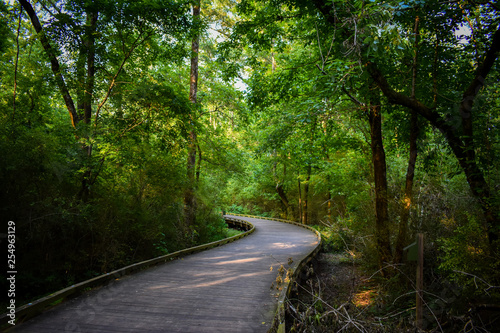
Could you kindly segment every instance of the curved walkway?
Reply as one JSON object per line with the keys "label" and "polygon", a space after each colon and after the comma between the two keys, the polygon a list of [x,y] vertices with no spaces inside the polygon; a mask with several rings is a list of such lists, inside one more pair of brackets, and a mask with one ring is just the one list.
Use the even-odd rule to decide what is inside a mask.
{"label": "curved walkway", "polygon": [[277,308],[277,290],[271,287],[275,282],[281,263],[287,269],[289,257],[297,263],[319,244],[316,235],[307,229],[284,223],[246,217],[236,217],[253,223],[256,228],[254,233],[238,241],[209,250],[191,255],[120,279],[106,286],[68,301],[25,323],[16,326],[11,332],[34,332],[38,333],[77,332],[85,333],[96,332],[232,332],[266,332],[270,327]]}

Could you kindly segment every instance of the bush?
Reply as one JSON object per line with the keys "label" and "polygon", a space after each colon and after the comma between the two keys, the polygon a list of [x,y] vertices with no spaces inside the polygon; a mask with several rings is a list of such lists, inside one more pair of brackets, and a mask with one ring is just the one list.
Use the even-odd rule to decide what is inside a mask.
{"label": "bush", "polygon": [[482,224],[475,216],[469,215],[467,223],[454,227],[455,221],[449,218],[443,221],[454,228],[452,237],[438,239],[442,253],[441,262],[438,268],[449,277],[447,278],[452,282],[463,287],[467,294],[476,295],[483,295],[487,290],[492,291],[490,286],[500,283],[500,278],[498,275],[498,269],[500,266],[500,258],[498,253],[491,255],[489,245],[485,230]]}

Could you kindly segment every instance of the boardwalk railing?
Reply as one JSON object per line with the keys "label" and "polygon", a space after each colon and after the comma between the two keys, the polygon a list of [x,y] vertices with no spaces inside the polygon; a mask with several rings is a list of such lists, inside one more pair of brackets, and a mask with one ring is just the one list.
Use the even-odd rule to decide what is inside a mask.
{"label": "boardwalk railing", "polygon": [[299,262],[293,264],[292,268],[292,276],[280,292],[278,299],[278,307],[271,327],[268,331],[268,333],[283,333],[286,331],[285,314],[285,303],[287,298],[289,297],[292,290],[291,286],[298,280],[302,271],[306,266],[315,256],[320,251],[322,242],[321,233],[312,227],[293,221],[275,218],[256,216],[243,214],[229,213],[229,215],[262,219],[276,221],[296,225],[310,230],[316,234],[318,238],[318,245],[303,259]]}
{"label": "boardwalk railing", "polygon": [[[16,324],[27,320],[36,316],[53,305],[57,304],[71,296],[73,297],[81,294],[89,289],[105,285],[111,281],[146,268],[170,261],[186,255],[202,251],[235,241],[244,237],[254,232],[255,228],[252,224],[246,221],[230,217],[223,217],[229,225],[234,225],[246,230],[245,232],[222,240],[201,245],[178,251],[151,259],[133,264],[122,268],[73,285],[27,304],[20,307],[16,308],[15,314]],[[0,330],[3,330],[11,326],[8,322],[11,318],[8,313],[3,313],[0,317]]]}

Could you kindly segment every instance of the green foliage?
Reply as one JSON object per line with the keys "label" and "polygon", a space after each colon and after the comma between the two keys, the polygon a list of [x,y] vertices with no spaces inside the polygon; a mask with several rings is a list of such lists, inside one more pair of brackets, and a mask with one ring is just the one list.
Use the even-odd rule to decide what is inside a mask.
{"label": "green foliage", "polygon": [[442,259],[439,269],[449,276],[450,280],[469,292],[475,293],[481,295],[492,286],[499,282],[498,277],[498,268],[500,264],[500,257],[496,256],[490,252],[488,241],[485,236],[484,227],[479,220],[475,216],[469,215],[467,221],[462,224],[458,224],[452,219],[446,219],[442,221],[449,228],[453,230],[453,236],[439,239],[440,249],[443,252]]}
{"label": "green foliage", "polygon": [[8,20],[8,9],[6,5],[2,2],[0,4],[0,35],[4,37],[2,39],[0,42],[0,53],[3,53],[7,49],[9,45],[7,36],[11,35],[11,30],[9,29]]}
{"label": "green foliage", "polygon": [[225,238],[228,233],[228,229],[227,225],[224,220],[221,216],[220,212],[208,211],[204,210],[202,214],[198,213],[197,219],[199,222],[196,229],[196,232],[193,233],[193,237],[195,238],[196,244],[202,244],[217,241],[221,239]]}
{"label": "green foliage", "polygon": [[234,204],[228,207],[228,209],[227,213],[245,214],[249,213],[245,209],[244,207]]}
{"label": "green foliage", "polygon": [[[239,48],[242,43],[250,45],[237,54],[244,53],[249,76],[247,98],[253,117],[246,147],[252,154],[243,177],[233,177],[228,184],[228,202],[241,211],[258,211],[281,216],[288,215],[277,189],[285,193],[296,219],[299,205],[307,199],[311,220],[323,228],[326,250],[342,250],[346,243],[362,253],[371,271],[381,269],[376,263],[374,191],[370,149],[370,130],[367,126],[367,92],[364,86],[369,80],[365,65],[369,61],[377,63],[388,84],[400,93],[410,96],[413,88],[417,100],[433,109],[461,140],[468,140],[462,136],[462,114],[457,113],[458,105],[498,27],[498,8],[475,2],[445,3],[426,1],[313,1],[277,1],[270,3],[249,0],[241,2],[237,7],[244,20],[236,26],[230,43],[223,45],[227,55],[231,44]],[[408,224],[408,240],[418,232],[426,233],[426,265],[430,280],[439,274],[444,278],[430,288],[438,289],[451,282],[475,288],[474,280],[478,285],[477,294],[492,286],[497,286],[498,250],[487,242],[484,216],[478,204],[484,197],[472,198],[469,186],[482,171],[492,193],[491,206],[498,217],[498,153],[498,104],[498,59],[476,99],[472,112],[474,131],[474,153],[481,170],[467,178],[449,141],[451,137],[436,130],[436,121],[419,117],[418,157],[416,167],[408,172],[415,175]],[[391,241],[395,240],[406,201],[404,191],[408,167],[410,128],[409,108],[391,105],[392,100],[382,99],[383,132],[386,154]],[[396,291],[395,300],[412,286],[406,277],[414,271],[405,265],[386,284]],[[412,87],[412,66],[415,53],[417,57],[416,86]],[[415,47],[415,19],[419,17],[418,47]],[[404,301],[395,306],[411,306],[403,296]],[[457,221],[453,227],[446,225],[449,220]],[[309,188],[308,198],[304,193],[306,183]],[[438,301],[428,301],[434,308]],[[299,198],[298,181],[302,186]]]}
{"label": "green foliage", "polygon": [[[66,1],[51,12],[55,15],[42,24],[53,47],[65,51],[57,55],[76,105],[83,101],[82,72],[87,68],[81,60],[89,53],[81,44],[89,37],[88,14],[99,11],[96,34],[96,64],[95,86],[92,98],[93,112],[90,124],[80,122],[76,131],[71,128],[66,109],[55,85],[49,64],[38,40],[31,37],[30,22],[23,16],[21,20],[19,65],[15,73],[13,64],[16,57],[16,45],[11,33],[5,40],[7,51],[0,56],[1,89],[0,100],[0,184],[2,188],[0,214],[5,219],[16,221],[18,240],[16,246],[23,254],[16,263],[23,268],[18,276],[20,303],[117,268],[193,245],[221,239],[231,234],[216,207],[220,189],[218,182],[225,177],[225,167],[214,167],[213,177],[200,180],[198,195],[202,198],[198,213],[200,222],[191,230],[185,230],[182,223],[183,205],[182,196],[187,183],[185,166],[186,154],[185,149],[193,108],[188,101],[183,60],[189,27],[188,2],[149,1],[88,4],[76,1]],[[208,127],[200,117],[195,124],[206,161],[213,163],[226,160],[229,169],[238,170],[238,165],[228,156],[237,157],[233,141],[227,138],[224,126],[235,119],[223,116],[229,107],[234,112],[243,107],[238,101],[236,90],[214,78],[209,90],[220,96],[205,95],[207,109],[213,105],[221,111]],[[80,195],[82,188],[90,193],[84,200]],[[14,32],[14,22],[9,20],[9,29]],[[12,98],[15,84],[17,91],[14,104]],[[210,163],[202,173],[210,174]],[[204,114],[201,106],[196,112]]]}
{"label": "green foliage", "polygon": [[225,232],[225,236],[226,238],[231,237],[237,236],[238,235],[242,233],[242,231],[236,229],[228,228],[227,229]]}
{"label": "green foliage", "polygon": [[[0,3],[0,88],[0,216],[18,223],[20,263],[19,290],[28,299],[130,263],[234,235],[220,216],[221,211],[287,218],[298,220],[307,200],[309,223],[317,225],[325,237],[325,250],[362,252],[371,269],[378,270],[374,265],[375,199],[367,105],[367,61],[376,62],[390,85],[400,93],[411,95],[413,58],[415,54],[415,18],[419,17],[418,67],[415,98],[432,108],[462,141],[461,116],[455,111],[497,27],[499,14],[496,6],[479,2],[391,1],[240,1],[230,16],[225,13],[235,3],[224,0],[203,4],[201,22],[192,22],[189,1],[142,0],[141,1],[63,1],[36,7],[80,115],[83,102],[89,102],[93,113],[88,125],[81,120],[76,130],[72,128],[47,58],[25,14],[21,16],[18,59],[16,39],[19,8],[12,3]],[[430,270],[476,295],[497,283],[498,254],[485,237],[485,225],[478,202],[469,193],[468,181],[449,144],[449,137],[435,130],[436,122],[419,119],[418,155],[410,214],[408,239],[418,232],[426,233],[426,262]],[[473,105],[473,152],[492,194],[488,204],[499,207],[498,185],[500,181],[498,59]],[[390,226],[394,239],[403,207],[410,132],[410,113],[406,107],[391,105],[389,100],[381,98],[384,144],[386,152]],[[200,34],[200,70],[198,104],[192,105],[188,98],[188,59],[192,36]],[[197,132],[197,182],[191,185],[186,174],[187,143],[192,129]],[[184,190],[193,185],[198,204],[196,226],[183,225]],[[95,75],[87,78],[90,50],[87,45],[95,37]],[[397,284],[407,266],[386,283]],[[407,281],[394,290],[404,294],[411,284]],[[88,18],[98,12],[98,18],[93,29]],[[96,82],[92,92],[86,90],[91,79]],[[405,297],[397,306],[410,306]]]}

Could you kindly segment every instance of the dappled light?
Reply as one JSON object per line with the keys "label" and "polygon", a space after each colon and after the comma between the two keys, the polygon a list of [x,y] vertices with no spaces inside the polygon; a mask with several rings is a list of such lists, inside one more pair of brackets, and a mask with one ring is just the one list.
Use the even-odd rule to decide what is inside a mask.
{"label": "dappled light", "polygon": [[217,265],[229,265],[242,264],[262,260],[262,258],[244,258],[242,259],[231,260],[225,261],[220,261],[214,264]]}
{"label": "dappled light", "polygon": [[353,301],[352,301],[355,306],[358,307],[364,308],[373,305],[374,299],[376,295],[376,290],[365,290],[359,292],[354,295]]}
{"label": "dappled light", "polygon": [[[232,317],[233,332],[266,331],[274,321],[276,330],[297,333],[324,332],[495,332],[500,321],[500,114],[500,5],[494,0],[232,0],[127,0],[105,1],[59,0],[11,0],[0,2],[0,213],[7,227],[0,239],[7,252],[1,285],[6,292],[0,303],[6,311],[0,330],[20,327],[21,321],[87,291],[98,294],[110,280],[124,287],[133,271],[143,279],[129,291],[108,288],[109,293],[76,305],[75,322],[43,332],[125,332],[132,331],[217,332]],[[321,234],[322,261],[300,264],[303,254],[315,255],[318,242],[313,230]],[[277,299],[281,300],[277,321],[270,314]],[[192,305],[181,309],[174,304],[181,299]],[[284,287],[294,275],[304,280]],[[100,314],[108,316],[106,321],[92,323]],[[197,314],[198,305],[213,312]],[[302,272],[293,275],[290,268],[299,266]],[[137,301],[135,313],[126,309]],[[103,300],[114,302],[111,310]],[[279,292],[289,290],[288,299]],[[249,313],[245,303],[255,307]]]}
{"label": "dappled light", "polygon": [[[145,332],[152,327],[159,330],[185,332],[193,329],[198,330],[201,322],[213,332],[256,331],[269,329],[277,311],[277,299],[284,282],[290,281],[284,270],[292,263],[291,256],[300,261],[319,244],[317,236],[309,230],[276,222],[253,219],[252,222],[258,230],[268,231],[252,237],[248,236],[235,242],[186,256],[117,280],[111,285],[102,287],[80,298],[75,299],[76,304],[65,304],[37,320],[16,326],[16,332],[30,332],[47,333],[75,325],[85,330],[89,330],[97,327],[104,331],[127,331],[132,321],[135,329]],[[304,244],[294,246],[294,251],[283,251],[283,247],[275,246],[286,243],[275,242],[276,238],[293,240],[298,237],[308,241]],[[257,257],[254,251],[247,253],[249,246],[260,249]],[[114,320],[118,314],[120,320]],[[277,267],[274,271],[269,267]]]}
{"label": "dappled light", "polygon": [[232,276],[226,272],[226,274],[221,273],[217,279],[217,276],[211,276],[210,281],[202,280],[204,281],[196,281],[196,278],[194,283],[188,283],[183,285],[178,288],[182,289],[190,289],[203,288],[218,285],[222,285],[232,281],[244,279],[248,277],[258,277],[267,274],[267,272],[251,273],[240,274],[236,274]]}
{"label": "dappled light", "polygon": [[275,248],[288,249],[296,247],[298,245],[296,245],[289,243],[274,243],[271,245]]}

